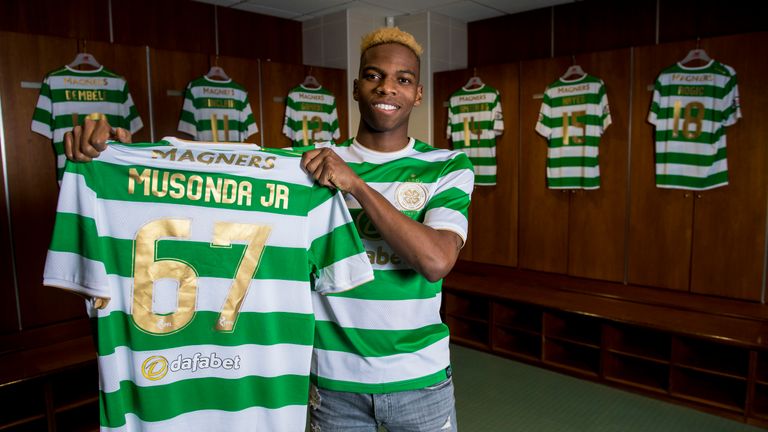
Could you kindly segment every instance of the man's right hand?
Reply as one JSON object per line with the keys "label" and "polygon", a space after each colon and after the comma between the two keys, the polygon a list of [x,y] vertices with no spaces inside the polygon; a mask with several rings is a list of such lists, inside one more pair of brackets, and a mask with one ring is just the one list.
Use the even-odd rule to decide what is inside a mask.
{"label": "man's right hand", "polygon": [[114,129],[110,126],[105,118],[98,120],[93,120],[86,118],[82,126],[75,126],[72,130],[65,133],[64,139],[65,155],[69,160],[81,162],[88,162],[98,157],[101,152],[107,148],[106,140],[116,140],[122,143],[131,143],[132,136],[128,130],[121,128]]}

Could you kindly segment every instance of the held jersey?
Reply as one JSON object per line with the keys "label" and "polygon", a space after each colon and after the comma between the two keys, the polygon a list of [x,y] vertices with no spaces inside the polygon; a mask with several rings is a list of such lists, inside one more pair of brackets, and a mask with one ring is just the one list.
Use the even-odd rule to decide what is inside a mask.
{"label": "held jersey", "polygon": [[178,127],[179,131],[192,135],[197,141],[220,142],[242,142],[258,131],[248,99],[248,93],[242,86],[230,79],[224,81],[211,79],[206,76],[202,76],[188,83],[186,90],[183,107]]}
{"label": "held jersey", "polygon": [[501,103],[499,92],[494,88],[486,84],[475,89],[462,88],[453,94],[449,100],[449,113],[447,130],[448,138],[452,140],[453,148],[465,152],[468,156],[474,167],[476,185],[495,185],[497,168],[496,163],[496,136],[501,135],[504,128]]}
{"label": "held jersey", "polygon": [[600,174],[598,157],[600,137],[612,122],[604,82],[598,78],[586,74],[574,80],[559,79],[548,86],[545,91],[536,127],[536,131],[548,140],[547,175],[547,184],[550,189],[598,189],[600,185]]}
{"label": "held jersey", "polygon": [[251,145],[186,144],[169,137],[165,142],[127,146],[113,144],[93,163],[68,163],[61,188],[54,231],[45,266],[44,283],[94,297],[111,298],[105,309],[95,309],[90,301],[87,305],[95,333],[100,373],[101,431],[304,431],[314,328],[311,290],[323,293],[342,291],[373,279],[373,273],[341,194],[317,185],[300,167],[296,153],[278,150],[263,151]]}
{"label": "held jersey", "polygon": [[678,63],[664,70],[656,80],[648,119],[655,127],[656,159],[656,183],[659,188],[702,190],[728,185],[728,175],[726,151],[726,127],[735,124],[741,115],[736,74],[733,68],[713,60],[703,67],[685,67]]}
{"label": "held jersey", "polygon": [[[449,365],[449,333],[439,314],[442,282],[431,282],[408,266],[383,239],[353,196],[348,193],[346,200],[374,271],[374,280],[351,291],[324,296],[313,295],[317,323],[312,378],[318,387],[332,390],[365,393],[384,393],[425,388],[447,378],[446,369]],[[332,148],[365,182],[381,194],[405,215],[434,229],[453,231],[465,240],[467,232],[467,213],[473,188],[473,173],[471,164],[464,153],[435,148],[412,138],[404,149],[391,153],[374,152],[351,140]],[[324,142],[317,147],[331,145]]]}
{"label": "held jersey", "polygon": [[106,115],[108,123],[114,127],[121,127],[134,133],[141,129],[143,125],[132,99],[125,79],[101,66],[97,70],[81,71],[66,66],[48,74],[43,81],[31,125],[31,130],[52,140],[57,160],[57,178],[61,181],[66,158],[64,152],[64,134],[76,125],[83,123],[85,117],[92,113],[101,113]]}
{"label": "held jersey", "polygon": [[300,85],[290,90],[287,96],[283,130],[283,134],[293,141],[293,146],[297,147],[310,145],[319,142],[331,141],[340,138],[335,97],[331,92],[323,87],[311,88]]}

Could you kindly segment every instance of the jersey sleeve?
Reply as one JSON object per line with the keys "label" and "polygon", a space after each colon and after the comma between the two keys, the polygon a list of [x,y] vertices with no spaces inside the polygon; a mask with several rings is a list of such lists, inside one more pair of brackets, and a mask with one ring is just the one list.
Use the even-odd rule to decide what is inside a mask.
{"label": "jersey sleeve", "polygon": [[87,184],[81,172],[95,169],[93,164],[80,164],[68,162],[61,184],[53,233],[46,259],[43,277],[43,284],[76,292],[92,297],[111,298],[112,294],[108,282],[107,271],[105,263],[109,258],[103,247],[109,239],[101,237],[96,217],[98,211],[96,194]]}
{"label": "jersey sleeve", "polygon": [[348,209],[340,192],[335,193],[324,187],[315,184],[312,194],[312,201],[318,203],[308,213],[309,227],[309,240],[310,244],[308,252],[311,267],[315,275],[314,290],[322,294],[339,292],[351,289],[369,281],[373,280],[373,271]]}
{"label": "jersey sleeve", "polygon": [[544,94],[538,117],[537,123],[535,127],[536,132],[545,138],[549,139],[552,133],[550,122],[551,114],[551,110],[549,94],[549,89],[547,89]]}
{"label": "jersey sleeve", "polygon": [[336,102],[334,97],[332,104],[332,109],[329,118],[331,138],[335,140],[340,138],[340,134]]}
{"label": "jersey sleeve", "polygon": [[466,154],[462,152],[455,152],[454,157],[448,161],[438,180],[437,186],[425,209],[424,224],[434,229],[451,231],[457,234],[466,242],[468,227],[468,211],[474,184],[474,173],[472,165]]}
{"label": "jersey sleeve", "polygon": [[124,82],[123,89],[123,100],[120,109],[122,118],[124,119],[126,127],[131,133],[135,133],[143,127],[143,123],[140,117],[137,109],[132,99],[127,82]]}
{"label": "jersey sleeve", "polygon": [[241,141],[245,141],[249,137],[258,132],[258,128],[254,118],[252,110],[249,102],[247,93],[245,93],[243,104],[240,110],[240,124],[242,129],[241,132],[242,132]]}
{"label": "jersey sleeve", "polygon": [[290,92],[286,98],[286,105],[284,117],[284,123],[282,133],[292,141],[294,141],[294,114],[292,94]]}
{"label": "jersey sleeve", "polygon": [[658,128],[658,116],[660,112],[661,104],[661,76],[655,82],[651,105],[648,116],[647,121]]}
{"label": "jersey sleeve", "polygon": [[51,90],[48,76],[46,76],[42,83],[37,103],[33,115],[31,126],[31,130],[49,139],[53,139],[53,120],[52,107],[53,109]]}
{"label": "jersey sleeve", "polygon": [[504,130],[504,126],[502,108],[501,100],[500,95],[498,91],[496,91],[496,95],[495,102],[494,106],[492,110],[493,128],[495,135],[498,136],[502,134]]}
{"label": "jersey sleeve", "polygon": [[742,115],[740,108],[739,92],[735,71],[729,80],[725,89],[725,95],[722,101],[723,105],[722,109],[723,113],[723,122],[724,126],[730,126],[735,124]]}
{"label": "jersey sleeve", "polygon": [[612,122],[605,84],[601,82],[598,92],[599,100],[599,110],[601,118],[601,127],[600,134],[602,135]]}
{"label": "jersey sleeve", "polygon": [[179,123],[177,129],[194,137],[198,136],[197,135],[196,109],[194,105],[194,96],[192,92],[192,83],[189,83],[185,91],[184,101]]}

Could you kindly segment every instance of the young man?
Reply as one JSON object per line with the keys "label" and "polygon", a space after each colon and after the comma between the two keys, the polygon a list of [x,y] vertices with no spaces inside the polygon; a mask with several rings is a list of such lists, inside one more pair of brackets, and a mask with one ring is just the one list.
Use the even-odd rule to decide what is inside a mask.
{"label": "young man", "polygon": [[[376,431],[379,424],[391,431],[457,431],[450,364],[448,329],[440,320],[441,280],[453,267],[467,235],[467,215],[474,178],[471,164],[464,153],[437,149],[407,136],[410,111],[422,101],[422,85],[418,83],[421,48],[411,35],[396,28],[381,28],[364,37],[361,47],[361,66],[352,91],[362,116],[356,137],[340,145],[322,144],[305,152],[302,164],[320,184],[346,192],[346,200],[375,271],[375,280],[347,293],[325,299],[315,295],[316,334],[312,373],[314,385],[310,397],[311,426],[313,431]],[[85,161],[97,156],[110,130],[103,120],[98,124],[89,123],[66,138],[67,157]]]}

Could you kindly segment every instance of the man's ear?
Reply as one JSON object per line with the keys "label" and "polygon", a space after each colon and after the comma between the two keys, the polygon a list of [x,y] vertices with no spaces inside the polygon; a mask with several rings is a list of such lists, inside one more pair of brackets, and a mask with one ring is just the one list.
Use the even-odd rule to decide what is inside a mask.
{"label": "man's ear", "polygon": [[416,101],[415,99],[414,106],[418,106],[421,104],[423,97],[423,85],[419,84],[417,88]]}
{"label": "man's ear", "polygon": [[358,101],[359,99],[359,94],[358,79],[354,79],[353,84],[353,100]]}

